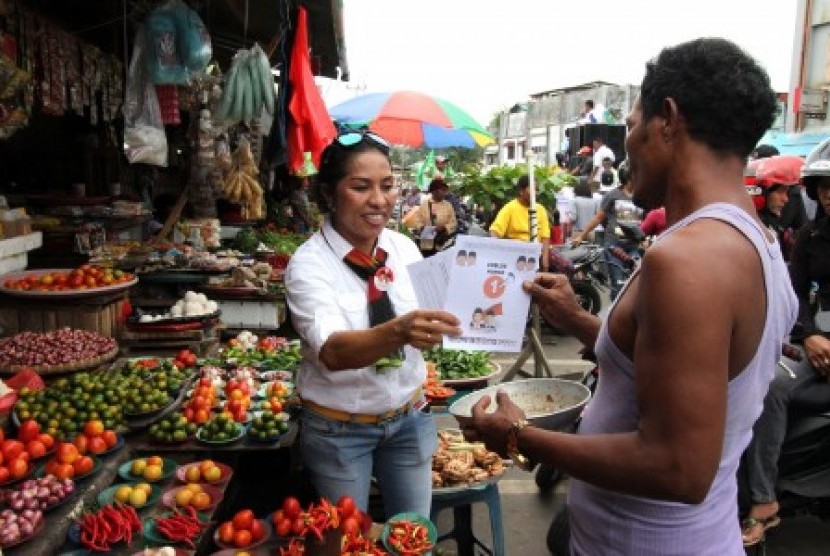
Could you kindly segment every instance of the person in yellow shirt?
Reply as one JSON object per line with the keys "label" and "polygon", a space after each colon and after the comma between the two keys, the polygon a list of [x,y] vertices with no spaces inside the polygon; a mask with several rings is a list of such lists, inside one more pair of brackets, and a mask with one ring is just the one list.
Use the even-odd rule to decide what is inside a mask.
{"label": "person in yellow shirt", "polygon": [[[517,198],[509,202],[502,207],[489,229],[490,235],[498,238],[518,240],[526,242],[530,240],[530,231],[529,214],[530,198],[529,179],[527,174],[520,176],[517,182]],[[549,264],[550,228],[547,212],[543,206],[537,202],[535,206],[538,226],[538,239],[542,244],[541,269],[546,272]]]}

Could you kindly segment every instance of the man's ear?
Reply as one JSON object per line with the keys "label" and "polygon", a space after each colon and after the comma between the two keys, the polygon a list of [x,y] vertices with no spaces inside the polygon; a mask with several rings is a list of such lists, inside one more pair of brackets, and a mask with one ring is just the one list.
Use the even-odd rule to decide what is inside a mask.
{"label": "man's ear", "polygon": [[674,99],[670,97],[666,97],[663,102],[663,118],[664,120],[662,133],[662,137],[665,142],[672,142],[679,132],[683,121],[683,118]]}

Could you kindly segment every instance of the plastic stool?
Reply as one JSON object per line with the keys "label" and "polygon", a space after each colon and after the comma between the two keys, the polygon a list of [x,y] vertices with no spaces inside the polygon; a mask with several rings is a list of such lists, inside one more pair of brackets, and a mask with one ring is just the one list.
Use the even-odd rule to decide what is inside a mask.
{"label": "plastic stool", "polygon": [[[454,516],[454,524],[452,530],[443,534],[439,533],[438,542],[451,538],[458,542],[458,556],[474,556],[476,547],[480,548],[484,553],[493,556],[504,556],[505,552],[499,491],[496,484],[490,484],[485,486],[446,494],[438,492],[433,492],[430,520],[437,525],[438,516],[442,510],[452,508]],[[487,504],[489,513],[493,542],[493,549],[489,548],[476,537],[472,530],[472,512],[471,505],[476,502],[483,502]]]}

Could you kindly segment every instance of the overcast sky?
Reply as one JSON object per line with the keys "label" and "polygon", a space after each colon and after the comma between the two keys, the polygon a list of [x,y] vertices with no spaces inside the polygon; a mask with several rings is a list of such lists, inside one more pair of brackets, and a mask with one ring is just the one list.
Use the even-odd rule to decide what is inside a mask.
{"label": "overcast sky", "polygon": [[345,33],[351,81],[346,84],[321,79],[324,98],[329,107],[360,93],[399,90],[415,90],[438,96],[459,105],[486,126],[494,113],[534,93],[596,80],[640,84],[646,62],[664,47],[702,36],[719,36],[735,41],[765,66],[777,91],[788,91],[795,24],[795,0],[350,0],[343,0]]}

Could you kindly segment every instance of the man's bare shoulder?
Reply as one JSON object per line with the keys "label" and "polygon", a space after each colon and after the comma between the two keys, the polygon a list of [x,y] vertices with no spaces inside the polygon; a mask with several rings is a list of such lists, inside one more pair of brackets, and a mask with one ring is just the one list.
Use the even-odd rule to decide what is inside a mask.
{"label": "man's bare shoulder", "polygon": [[713,219],[700,219],[663,237],[647,251],[643,261],[644,279],[669,279],[678,280],[684,284],[691,282],[724,291],[729,289],[730,285],[739,283],[741,278],[752,272],[760,272],[761,269],[757,252],[749,239],[740,231],[728,223]]}

